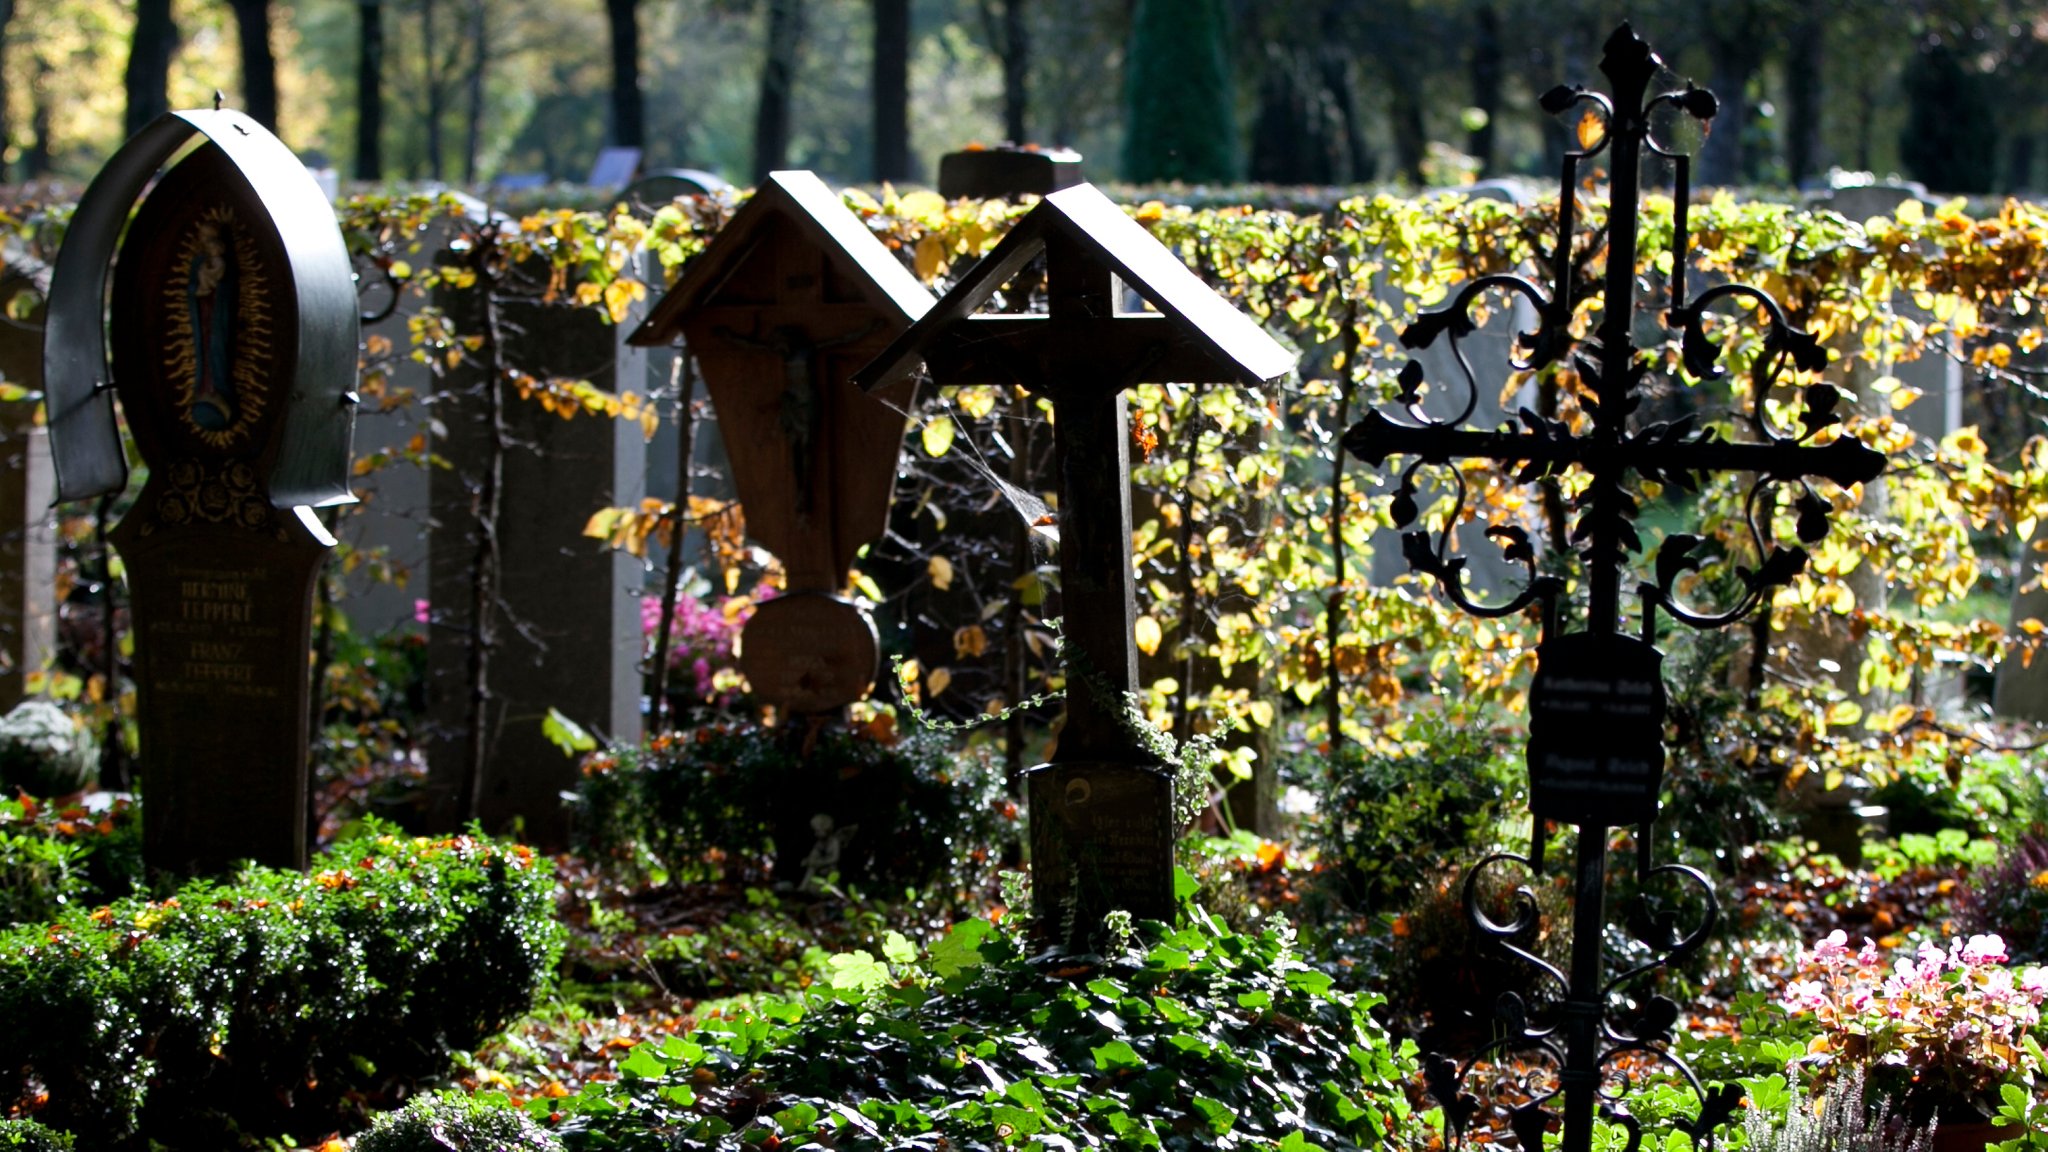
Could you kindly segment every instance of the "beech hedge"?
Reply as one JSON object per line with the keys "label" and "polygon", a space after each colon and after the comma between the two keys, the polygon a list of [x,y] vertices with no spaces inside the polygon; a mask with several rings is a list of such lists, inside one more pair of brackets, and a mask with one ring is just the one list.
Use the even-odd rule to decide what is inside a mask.
{"label": "beech hedge", "polygon": [[161,901],[132,898],[0,932],[0,1113],[18,1110],[95,1148],[226,1148],[242,1137],[325,1132],[447,1070],[451,1052],[471,1049],[525,1012],[556,968],[563,942],[550,865],[524,848],[473,835],[412,839],[376,827],[321,854],[308,874],[249,866],[227,883],[197,879]]}

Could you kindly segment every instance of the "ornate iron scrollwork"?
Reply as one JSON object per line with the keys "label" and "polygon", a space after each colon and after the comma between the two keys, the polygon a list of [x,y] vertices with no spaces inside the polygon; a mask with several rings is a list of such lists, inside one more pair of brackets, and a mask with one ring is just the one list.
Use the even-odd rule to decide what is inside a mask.
{"label": "ornate iron scrollwork", "polygon": [[[1554,1083],[1507,1108],[1508,1126],[1527,1152],[1544,1152],[1552,1128],[1561,1125],[1564,1152],[1589,1152],[1596,1114],[1623,1128],[1631,1151],[1643,1141],[1643,1124],[1624,1107],[1625,1090],[1646,1065],[1672,1068],[1697,1096],[1698,1111],[1675,1125],[1707,1146],[1740,1103],[1738,1089],[1706,1087],[1666,1046],[1680,1013],[1676,1002],[1653,994],[1620,1008],[1652,973],[1701,949],[1719,917],[1713,886],[1700,871],[1680,864],[1652,865],[1649,832],[1663,770],[1661,656],[1654,650],[1659,612],[1694,629],[1725,627],[1754,611],[1805,569],[1808,545],[1825,538],[1833,505],[1809,481],[1820,476],[1846,487],[1876,478],[1885,458],[1849,436],[1821,437],[1842,422],[1841,393],[1823,382],[1805,386],[1795,428],[1778,426],[1766,398],[1793,373],[1807,375],[1826,367],[1827,351],[1767,294],[1745,284],[1719,284],[1692,297],[1688,285],[1690,156],[1655,137],[1652,116],[1667,108],[1705,125],[1717,111],[1714,96],[1694,86],[1650,92],[1663,63],[1625,23],[1608,41],[1601,66],[1613,93],[1559,86],[1540,99],[1552,115],[1580,112],[1576,147],[1563,155],[1555,246],[1543,254],[1548,284],[1510,273],[1485,276],[1465,286],[1445,307],[1418,316],[1400,340],[1417,351],[1447,337],[1464,391],[1443,420],[1424,410],[1425,371],[1412,359],[1397,376],[1399,421],[1375,409],[1344,434],[1345,450],[1372,465],[1408,455],[1390,510],[1412,570],[1433,576],[1443,595],[1462,610],[1489,619],[1540,608],[1544,641],[1531,700],[1532,851],[1494,853],[1467,875],[1466,917],[1480,939],[1530,965],[1561,994],[1534,1004],[1509,994],[1497,1005],[1498,1038],[1465,1063],[1432,1055],[1426,1085],[1443,1109],[1449,1136],[1460,1143],[1482,1107],[1463,1085],[1476,1062],[1523,1052],[1557,1069]],[[1658,366],[1634,341],[1641,168],[1645,153],[1668,160],[1674,173],[1670,276],[1663,325],[1677,340],[1681,369],[1699,382],[1726,376],[1710,310],[1731,303],[1764,326],[1750,369],[1753,403],[1740,417],[1757,439],[1735,442],[1690,417],[1632,428],[1644,381]],[[1483,604],[1464,588],[1465,558],[1454,554],[1453,526],[1463,521],[1471,492],[1458,460],[1489,459],[1526,484],[1575,470],[1587,480],[1574,498],[1568,539],[1544,541],[1550,550],[1576,552],[1587,593],[1585,632],[1558,636],[1564,579],[1538,572],[1536,544],[1520,526],[1496,525],[1486,532],[1527,575],[1518,594]],[[1724,560],[1733,575],[1733,604],[1708,609],[1682,603],[1678,585],[1711,558],[1700,536],[1670,535],[1656,549],[1653,580],[1639,583],[1641,640],[1621,633],[1622,574],[1643,550],[1629,476],[1692,492],[1718,471],[1751,475],[1743,507],[1752,561]],[[1489,291],[1527,300],[1538,323],[1516,339],[1516,371],[1567,363],[1583,383],[1577,398],[1591,426],[1585,431],[1526,408],[1493,432],[1464,427],[1478,409],[1480,382],[1460,343],[1478,330],[1473,307]],[[1514,888],[1510,919],[1497,921],[1481,904],[1481,874],[1510,863],[1542,873],[1547,817],[1578,826],[1571,964],[1560,969],[1527,946],[1537,913],[1531,888]],[[1697,890],[1705,911],[1689,926],[1640,897],[1625,922],[1649,958],[1609,978],[1603,939],[1608,830],[1638,822],[1637,886],[1671,882]],[[1604,154],[1611,184],[1601,325],[1583,339],[1571,333],[1577,305],[1597,289],[1579,281],[1577,190],[1582,166]],[[1421,524],[1420,481],[1425,466],[1447,477],[1452,509],[1434,535]],[[1770,530],[1783,493],[1790,490],[1798,545],[1779,545]]]}

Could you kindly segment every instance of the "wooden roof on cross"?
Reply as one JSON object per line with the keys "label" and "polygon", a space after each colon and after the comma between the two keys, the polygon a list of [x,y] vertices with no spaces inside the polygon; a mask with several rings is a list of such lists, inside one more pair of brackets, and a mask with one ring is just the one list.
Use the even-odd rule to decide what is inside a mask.
{"label": "wooden roof on cross", "polygon": [[[1268,384],[1292,371],[1297,358],[1230,302],[1208,286],[1171,251],[1094,185],[1085,182],[1048,195],[878,358],[855,375],[857,384],[870,391],[907,376],[941,344],[952,344],[947,360],[971,373],[986,366],[984,353],[1022,351],[1063,326],[1081,353],[1131,361],[1128,367],[1157,382]],[[1157,312],[1091,316],[1038,315],[975,315],[990,298],[1047,250],[1048,243],[1069,244],[1144,298]],[[944,372],[934,363],[934,375],[943,383],[976,382]],[[1171,340],[1142,330],[1154,323],[1172,326]]]}
{"label": "wooden roof on cross", "polygon": [[822,180],[808,170],[773,171],[699,256],[687,264],[682,275],[628,339],[629,344],[662,346],[679,336],[686,316],[715,299],[720,288],[757,252],[765,230],[782,222],[795,226],[881,312],[899,316],[903,325],[916,321],[932,307],[932,295]]}

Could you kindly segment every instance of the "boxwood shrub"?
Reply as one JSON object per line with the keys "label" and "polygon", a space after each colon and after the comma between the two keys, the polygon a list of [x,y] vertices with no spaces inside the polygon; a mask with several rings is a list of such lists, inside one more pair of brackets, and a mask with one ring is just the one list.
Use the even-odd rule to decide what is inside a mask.
{"label": "boxwood shrub", "polygon": [[382,1115],[355,1141],[354,1152],[563,1152],[562,1142],[537,1121],[512,1108],[503,1096],[472,1096],[453,1090],[420,1095],[398,1111]]}
{"label": "boxwood shrub", "polygon": [[[701,876],[756,881],[772,876],[777,886],[793,886],[804,879],[806,854],[835,829],[843,839],[831,870],[848,882],[894,888],[938,886],[950,890],[978,885],[1000,864],[1003,843],[1017,833],[1018,809],[1004,791],[1001,770],[979,752],[962,752],[940,733],[924,732],[898,739],[890,729],[831,730],[810,734],[734,721],[661,735],[643,744],[606,751],[586,759],[576,805],[577,844],[590,857],[622,864],[645,858],[674,878]],[[821,816],[833,826],[820,830]]]}
{"label": "boxwood shrub", "polygon": [[98,1149],[158,1143],[171,1149],[228,1147],[236,1137],[328,1130],[364,1104],[389,1099],[446,1070],[450,1052],[470,1049],[526,1010],[557,964],[562,941],[550,867],[526,849],[474,836],[410,840],[374,828],[321,854],[308,874],[249,866],[227,883],[192,881],[161,902],[132,898],[0,932],[0,1110],[20,1109]]}
{"label": "boxwood shrub", "polygon": [[0,1119],[0,1152],[70,1152],[75,1146],[75,1142],[68,1134],[57,1132],[32,1120],[22,1119]]}
{"label": "boxwood shrub", "polygon": [[1414,1046],[1394,1043],[1368,1013],[1378,998],[1346,994],[1297,954],[1284,922],[1240,934],[1191,906],[1183,928],[1150,925],[1107,956],[1033,959],[1022,938],[979,919],[957,925],[924,956],[893,933],[878,956],[858,951],[831,959],[830,994],[758,1002],[751,1012],[633,1048],[617,1080],[587,1083],[574,1096],[530,1100],[528,1113],[551,1122],[570,1152],[615,1152],[794,1147],[946,1149],[1002,1146],[1269,1149],[1401,1147],[1418,1132],[1402,1083],[1414,1071]]}

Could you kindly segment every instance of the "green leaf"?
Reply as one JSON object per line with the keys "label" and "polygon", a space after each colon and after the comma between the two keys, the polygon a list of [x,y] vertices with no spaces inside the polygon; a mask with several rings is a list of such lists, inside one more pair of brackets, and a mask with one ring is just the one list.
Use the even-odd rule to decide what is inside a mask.
{"label": "green leaf", "polygon": [[830,985],[842,998],[852,1000],[864,999],[890,986],[893,980],[886,965],[864,950],[835,955],[828,961]]}
{"label": "green leaf", "polygon": [[928,455],[935,458],[944,456],[954,441],[956,429],[952,418],[948,415],[940,415],[927,423],[920,432],[921,444]]}
{"label": "green leaf", "polygon": [[659,1079],[667,1074],[669,1065],[653,1052],[652,1046],[643,1044],[634,1047],[619,1067],[620,1076],[635,1079]]}
{"label": "green leaf", "polygon": [[1296,1128],[1278,1143],[1279,1152],[1327,1152],[1319,1146],[1309,1141],[1302,1130]]}
{"label": "green leaf", "polygon": [[976,918],[958,923],[930,949],[929,965],[933,973],[943,979],[950,979],[985,963],[981,945],[994,932],[994,927],[986,920]]}
{"label": "green leaf", "polygon": [[551,706],[542,724],[543,735],[570,757],[597,749],[597,741],[583,728]]}
{"label": "green leaf", "polygon": [[1272,1000],[1270,993],[1263,991],[1254,991],[1239,994],[1236,998],[1237,1004],[1241,1007],[1255,1009],[1264,1009],[1271,1006]]}
{"label": "green leaf", "polygon": [[1177,901],[1191,900],[1199,890],[1199,885],[1196,880],[1186,869],[1176,866],[1174,880],[1174,893]]}
{"label": "green leaf", "polygon": [[1333,977],[1317,969],[1298,969],[1287,973],[1285,980],[1290,988],[1317,996],[1325,995],[1334,983]]}
{"label": "green leaf", "polygon": [[1144,1067],[1144,1061],[1126,1041],[1116,1040],[1102,1046],[1091,1049],[1097,1069],[1101,1071],[1110,1072],[1126,1069],[1135,1069]]}
{"label": "green leaf", "polygon": [[1202,1117],[1208,1129],[1212,1134],[1220,1136],[1229,1132],[1236,1119],[1235,1111],[1223,1102],[1199,1095],[1195,1095],[1192,1101],[1194,1108]]}
{"label": "green leaf", "polygon": [[917,951],[914,945],[899,932],[892,930],[886,934],[883,945],[883,957],[894,965],[908,965],[914,963],[917,957]]}

